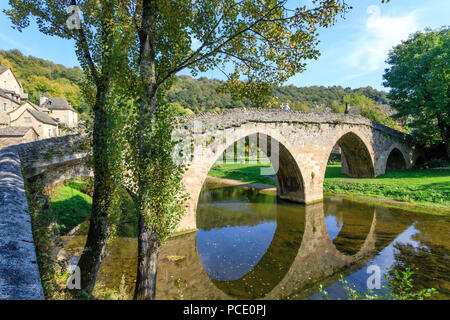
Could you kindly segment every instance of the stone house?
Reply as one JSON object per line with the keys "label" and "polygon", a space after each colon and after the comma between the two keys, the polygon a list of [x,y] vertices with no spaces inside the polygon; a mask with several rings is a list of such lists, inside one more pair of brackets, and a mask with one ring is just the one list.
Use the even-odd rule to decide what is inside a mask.
{"label": "stone house", "polygon": [[22,84],[16,77],[12,71],[9,67],[0,66],[0,107],[2,112],[7,112],[11,111],[16,107],[22,103],[20,102],[27,100],[28,96],[24,91]]}
{"label": "stone house", "polygon": [[63,97],[52,97],[48,98],[44,96],[45,97],[41,97],[41,101],[40,106],[41,108],[49,110],[51,117],[55,119],[58,123],[63,124],[69,128],[74,128],[78,126],[78,113],[67,100]]}
{"label": "stone house", "polygon": [[31,142],[39,140],[39,135],[33,127],[13,127],[10,126],[6,127],[0,127],[0,149],[13,145],[22,143]]}
{"label": "stone house", "polygon": [[38,134],[41,139],[45,139],[58,136],[59,135],[58,124],[55,120],[46,113],[29,106],[21,106],[16,112],[12,112],[13,116],[10,115],[10,125],[13,127],[33,127]]}
{"label": "stone house", "polygon": [[25,94],[22,84],[8,67],[0,66],[0,127],[1,131],[0,140],[0,148],[11,145],[42,139],[50,138],[62,135],[60,123],[69,128],[74,128],[78,126],[78,112],[69,104],[65,98],[41,98],[42,105],[38,106],[27,100],[29,95]]}

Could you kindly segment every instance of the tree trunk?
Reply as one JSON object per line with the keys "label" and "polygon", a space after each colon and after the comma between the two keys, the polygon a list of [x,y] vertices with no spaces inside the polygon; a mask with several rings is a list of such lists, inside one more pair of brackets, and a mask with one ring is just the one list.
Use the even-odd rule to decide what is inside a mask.
{"label": "tree trunk", "polygon": [[96,103],[94,107],[95,117],[93,134],[94,192],[90,220],[90,224],[87,239],[84,250],[80,258],[78,265],[80,269],[81,279],[81,291],[91,294],[94,288],[97,276],[104,254],[104,250],[109,233],[109,223],[108,214],[111,203],[111,198],[115,188],[111,180],[109,166],[109,162],[105,160],[105,154],[108,149],[107,141],[108,129],[107,113],[104,108],[105,88],[99,88],[97,92]]}
{"label": "tree trunk", "polygon": [[[139,67],[144,97],[140,102],[139,111],[139,157],[142,163],[149,163],[145,160],[150,156],[146,147],[147,142],[145,139],[147,127],[151,125],[151,121],[156,107],[157,95],[158,88],[156,79],[154,37],[156,25],[157,0],[144,0],[142,8],[142,18],[141,29],[139,33],[140,49]],[[139,204],[139,226],[138,249],[138,267],[134,299],[141,300],[150,300],[155,298],[156,283],[157,263],[160,245],[161,245],[156,233],[151,229],[146,226],[144,217],[152,212],[145,212],[143,208],[146,207]],[[139,180],[138,183],[138,202],[146,201],[143,195],[148,187],[148,181]],[[139,170],[147,169],[140,167]]]}
{"label": "tree trunk", "polygon": [[138,268],[135,292],[134,295],[134,299],[139,300],[152,300],[155,298],[156,290],[157,268],[157,264],[160,247],[160,243],[152,229],[148,229],[145,225],[144,217],[140,214],[139,221],[138,257]]}

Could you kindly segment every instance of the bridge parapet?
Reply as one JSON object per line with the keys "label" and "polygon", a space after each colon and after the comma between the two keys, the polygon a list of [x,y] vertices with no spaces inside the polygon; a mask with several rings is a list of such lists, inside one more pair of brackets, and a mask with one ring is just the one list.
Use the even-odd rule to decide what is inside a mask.
{"label": "bridge parapet", "polygon": [[408,139],[409,135],[374,121],[368,119],[360,115],[341,114],[335,113],[319,112],[289,111],[272,109],[252,108],[240,108],[238,109],[233,109],[216,112],[208,112],[199,114],[177,117],[180,127],[190,130],[200,127],[206,129],[222,130],[228,128],[240,126],[244,124],[253,122],[258,123],[320,124],[332,124],[336,125],[343,124],[367,126],[392,136],[396,136],[399,138]]}

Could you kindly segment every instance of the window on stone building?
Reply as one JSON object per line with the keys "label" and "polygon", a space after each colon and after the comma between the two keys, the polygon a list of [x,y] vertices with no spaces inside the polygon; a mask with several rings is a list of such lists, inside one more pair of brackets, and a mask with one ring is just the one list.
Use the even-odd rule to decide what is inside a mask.
{"label": "window on stone building", "polygon": [[3,109],[6,113],[7,109],[7,103],[4,103],[3,105]]}
{"label": "window on stone building", "polygon": [[27,123],[31,123],[31,117],[25,117],[25,122]]}

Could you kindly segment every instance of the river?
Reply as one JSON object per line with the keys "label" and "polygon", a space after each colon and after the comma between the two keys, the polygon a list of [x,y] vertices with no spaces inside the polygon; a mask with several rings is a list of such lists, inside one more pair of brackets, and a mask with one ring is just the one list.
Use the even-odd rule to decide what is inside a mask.
{"label": "river", "polygon": [[[198,231],[172,238],[162,249],[158,264],[157,299],[323,299],[318,290],[320,283],[325,287],[330,299],[347,298],[338,280],[341,275],[358,290],[366,290],[368,277],[380,270],[380,285],[387,283],[383,275],[394,269],[409,267],[414,273],[413,278],[416,289],[435,287],[439,292],[435,299],[450,299],[449,235],[450,219],[446,217],[389,208],[379,205],[367,205],[339,198],[325,198],[323,202],[307,206],[278,200],[275,195],[250,188],[233,186],[202,190],[197,211],[197,223]],[[100,271],[97,286],[118,291],[123,276],[126,291],[132,298],[137,264],[137,240],[133,238],[115,238],[108,243],[107,254]],[[76,257],[84,244],[85,236],[64,237],[65,249],[71,255]]]}

